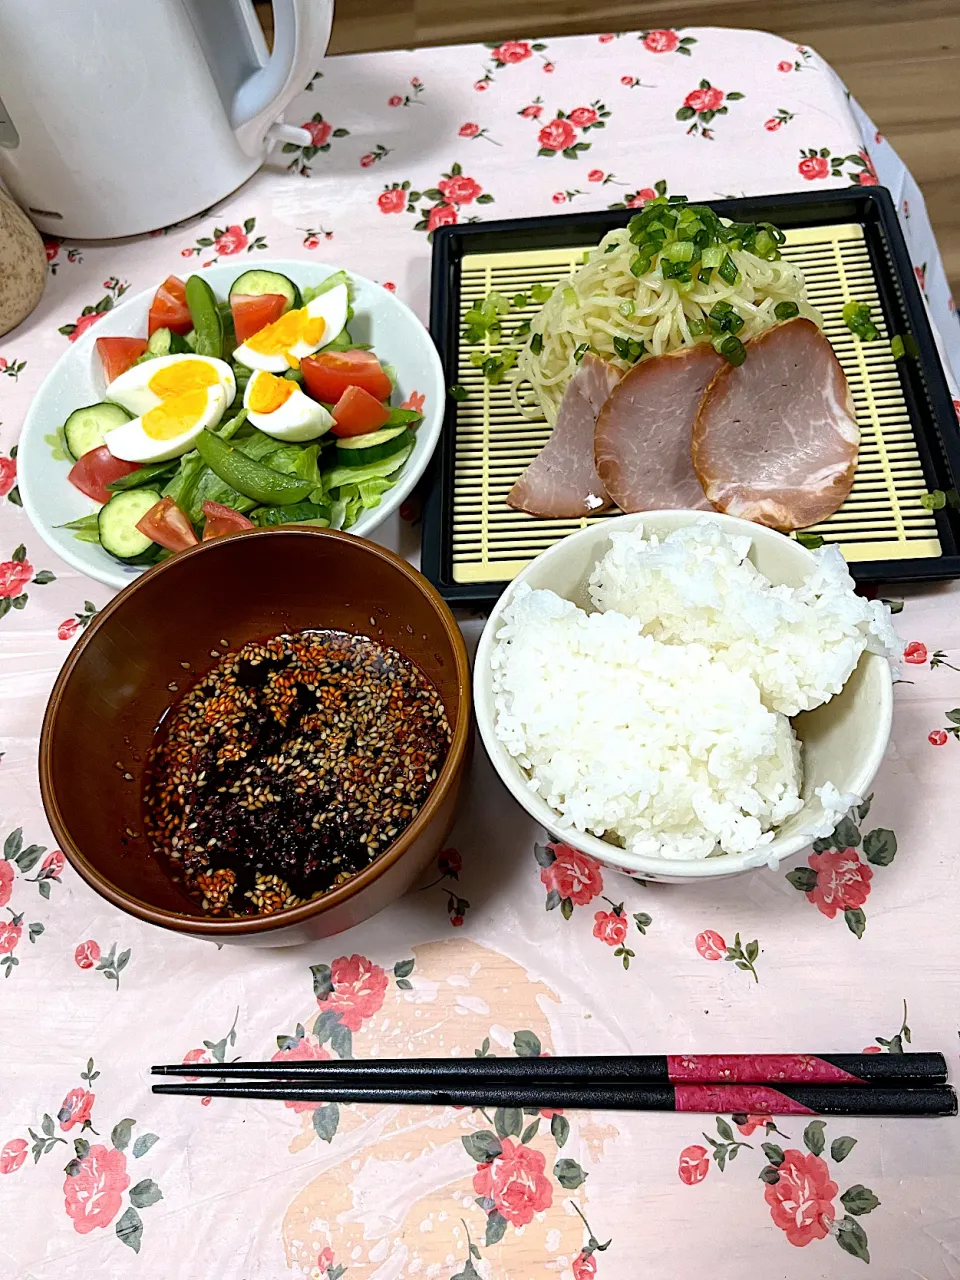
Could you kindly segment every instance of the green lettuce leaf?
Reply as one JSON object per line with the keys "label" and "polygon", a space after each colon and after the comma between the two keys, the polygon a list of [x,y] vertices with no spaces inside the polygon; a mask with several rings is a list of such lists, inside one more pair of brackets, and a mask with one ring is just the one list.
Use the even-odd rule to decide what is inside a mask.
{"label": "green lettuce leaf", "polygon": [[303,502],[280,507],[260,507],[250,516],[254,523],[261,527],[271,527],[288,523],[302,523],[317,524],[325,527],[330,524],[330,508],[326,505],[307,502]]}
{"label": "green lettuce leaf", "polygon": [[324,485],[327,493],[342,486],[358,486],[366,481],[386,477],[400,470],[410,456],[414,445],[410,445],[405,449],[389,457],[362,467],[335,467],[323,473]]}
{"label": "green lettuce leaf", "polygon": [[365,509],[373,509],[379,505],[383,494],[394,485],[399,477],[391,477],[371,479],[358,484],[358,489],[362,504]]}
{"label": "green lettuce leaf", "polygon": [[[346,285],[348,294],[347,325],[353,319],[354,313],[355,288],[353,282],[346,271],[341,270],[333,274],[318,285],[305,288],[301,292],[304,306],[341,283]],[[332,349],[336,349],[333,344],[329,344]]]}

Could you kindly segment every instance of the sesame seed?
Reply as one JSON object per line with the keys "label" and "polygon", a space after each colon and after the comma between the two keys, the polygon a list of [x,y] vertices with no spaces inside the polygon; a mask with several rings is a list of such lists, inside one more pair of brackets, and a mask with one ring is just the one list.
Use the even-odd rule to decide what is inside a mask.
{"label": "sesame seed", "polygon": [[274,912],[307,901],[346,881],[373,860],[407,827],[423,804],[446,758],[452,732],[439,693],[418,668],[396,650],[347,633],[314,631],[253,642],[234,652],[210,651],[220,661],[174,706],[152,751],[145,793],[147,829],[156,851],[182,872],[185,887],[207,913],[225,916]]}

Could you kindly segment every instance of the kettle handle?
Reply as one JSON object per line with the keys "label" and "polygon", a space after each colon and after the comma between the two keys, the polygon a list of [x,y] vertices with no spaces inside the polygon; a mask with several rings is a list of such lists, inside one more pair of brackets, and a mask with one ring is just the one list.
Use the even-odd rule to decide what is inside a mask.
{"label": "kettle handle", "polygon": [[231,103],[230,118],[241,148],[249,155],[260,155],[269,130],[292,98],[304,89],[325,53],[333,18],[333,0],[273,0],[274,32],[273,50],[266,63],[238,88]]}

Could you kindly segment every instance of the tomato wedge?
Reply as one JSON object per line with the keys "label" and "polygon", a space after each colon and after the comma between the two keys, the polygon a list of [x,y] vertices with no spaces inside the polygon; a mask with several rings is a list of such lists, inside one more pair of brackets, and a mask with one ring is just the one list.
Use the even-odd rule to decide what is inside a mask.
{"label": "tomato wedge", "polygon": [[237,341],[241,343],[268,325],[279,319],[288,300],[281,294],[264,294],[262,295],[234,295],[229,298]]}
{"label": "tomato wedge", "polygon": [[193,325],[186,299],[184,282],[177,277],[172,275],[167,277],[158,290],[151,304],[148,323],[148,334],[152,335],[158,329],[165,328],[182,335],[190,331]]}
{"label": "tomato wedge", "polygon": [[198,544],[198,539],[188,516],[174,501],[170,496],[163,498],[146,512],[136,526],[139,531],[165,549],[176,552]]}
{"label": "tomato wedge", "polygon": [[333,435],[343,438],[371,433],[383,427],[389,418],[389,408],[358,386],[349,386],[337,402],[332,412],[334,424],[331,430]]}
{"label": "tomato wedge", "polygon": [[392,386],[377,357],[371,352],[356,350],[343,352],[322,352],[314,356],[304,358],[300,363],[307,391],[314,398],[328,404],[336,404],[349,386],[360,387],[378,401],[387,400],[391,394]]}
{"label": "tomato wedge", "polygon": [[202,503],[202,511],[206,518],[203,533],[203,541],[256,527],[245,515],[226,505],[207,500]]}
{"label": "tomato wedge", "polygon": [[108,384],[133,365],[138,358],[147,350],[147,343],[146,339],[126,337],[102,337],[96,339],[96,349]]}
{"label": "tomato wedge", "polygon": [[114,481],[139,469],[141,464],[128,462],[114,457],[106,445],[102,445],[87,452],[76,462],[69,472],[68,479],[77,488],[87,496],[100,503],[106,503],[113,495],[107,486]]}

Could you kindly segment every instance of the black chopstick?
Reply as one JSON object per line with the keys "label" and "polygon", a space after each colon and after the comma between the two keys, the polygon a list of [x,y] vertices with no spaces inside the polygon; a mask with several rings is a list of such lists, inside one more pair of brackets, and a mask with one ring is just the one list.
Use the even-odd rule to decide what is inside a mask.
{"label": "black chopstick", "polygon": [[952,1088],[944,1085],[897,1088],[880,1088],[863,1085],[798,1085],[780,1086],[633,1084],[560,1082],[537,1084],[478,1081],[467,1086],[459,1083],[441,1088],[418,1085],[377,1085],[325,1088],[317,1082],[301,1085],[262,1080],[154,1084],[155,1094],[310,1102],[371,1103],[412,1105],[576,1109],[782,1115],[869,1116],[921,1117],[957,1115],[957,1098]]}
{"label": "black chopstick", "polygon": [[562,1081],[618,1084],[641,1083],[712,1083],[833,1085],[868,1083],[903,1083],[944,1084],[947,1080],[946,1060],[942,1054],[921,1052],[902,1054],[840,1054],[670,1055],[509,1058],[386,1059],[188,1064],[153,1066],[153,1075],[214,1076],[221,1079],[254,1078],[318,1083],[320,1087],[401,1085],[421,1085],[442,1078],[445,1084],[518,1081],[529,1083]]}

